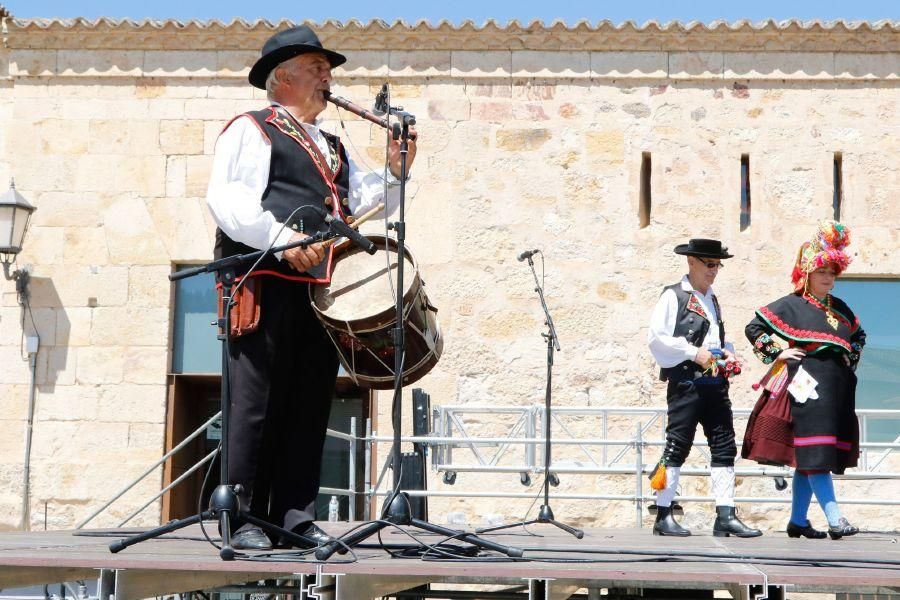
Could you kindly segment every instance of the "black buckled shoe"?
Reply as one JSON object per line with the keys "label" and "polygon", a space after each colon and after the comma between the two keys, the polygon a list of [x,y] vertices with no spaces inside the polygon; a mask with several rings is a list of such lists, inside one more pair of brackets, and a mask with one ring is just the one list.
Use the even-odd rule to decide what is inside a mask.
{"label": "black buckled shoe", "polygon": [[[308,523],[295,527],[292,531],[296,534],[307,538],[315,546],[319,546],[329,542],[333,541],[333,537],[329,535],[319,527],[313,523]],[[284,538],[279,539],[279,547],[288,548],[295,545]]]}
{"label": "black buckled shoe", "polygon": [[744,538],[762,536],[762,530],[747,527],[736,515],[736,509],[732,506],[716,506],[717,516],[713,528],[713,535],[716,537],[728,537],[732,535]]}
{"label": "black buckled shoe", "polygon": [[828,533],[832,540],[837,540],[844,536],[852,536],[859,532],[858,528],[850,524],[846,518],[841,517],[837,526],[829,526]]}
{"label": "black buckled shoe", "polygon": [[264,551],[271,550],[273,546],[271,541],[265,533],[259,528],[249,528],[238,532],[231,538],[232,546],[235,550],[243,550]]}
{"label": "black buckled shoe", "polygon": [[795,524],[791,521],[789,521],[786,531],[789,537],[794,538],[803,537],[809,539],[823,539],[827,537],[827,534],[823,531],[817,530],[811,526],[811,523],[807,520],[806,525],[800,526]]}
{"label": "black buckled shoe", "polygon": [[671,506],[666,507],[658,506],[657,509],[656,520],[653,527],[653,535],[666,536],[686,537],[691,535],[691,532],[678,524],[673,515]]}

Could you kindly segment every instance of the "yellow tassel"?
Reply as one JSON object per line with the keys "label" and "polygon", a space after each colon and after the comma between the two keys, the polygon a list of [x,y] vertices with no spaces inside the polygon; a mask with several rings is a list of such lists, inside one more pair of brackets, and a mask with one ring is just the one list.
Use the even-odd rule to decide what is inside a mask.
{"label": "yellow tassel", "polygon": [[660,462],[653,471],[650,476],[650,484],[652,490],[659,491],[665,489],[667,483],[665,463]]}

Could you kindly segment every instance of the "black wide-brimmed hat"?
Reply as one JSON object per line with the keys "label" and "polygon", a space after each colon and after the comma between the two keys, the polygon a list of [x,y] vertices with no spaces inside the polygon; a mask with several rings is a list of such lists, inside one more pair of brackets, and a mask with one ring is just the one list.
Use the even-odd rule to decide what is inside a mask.
{"label": "black wide-brimmed hat", "polygon": [[674,251],[676,254],[706,258],[715,258],[724,259],[733,257],[733,255],[728,253],[728,249],[722,245],[721,241],[709,239],[691,239],[688,244],[681,244],[675,247]]}
{"label": "black wide-brimmed hat", "polygon": [[325,55],[333,68],[346,62],[346,57],[339,53],[323,48],[319,39],[312,29],[305,25],[300,25],[277,32],[266,41],[261,51],[261,56],[252,67],[248,78],[251,85],[261,89],[265,89],[265,82],[270,72],[279,64],[301,54],[312,52],[317,52]]}

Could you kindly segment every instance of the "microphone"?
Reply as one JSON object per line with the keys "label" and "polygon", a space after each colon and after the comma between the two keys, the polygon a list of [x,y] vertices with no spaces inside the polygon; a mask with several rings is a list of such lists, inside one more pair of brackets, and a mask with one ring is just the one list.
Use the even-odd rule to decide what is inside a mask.
{"label": "microphone", "polygon": [[536,254],[541,252],[538,248],[533,250],[528,250],[524,251],[517,256],[517,261],[521,262],[527,259],[529,259]]}
{"label": "microphone", "polygon": [[336,218],[326,211],[318,207],[314,207],[323,217],[326,223],[341,236],[349,239],[356,245],[372,256],[377,250],[376,245],[370,240],[351,227],[346,223],[340,219]]}
{"label": "microphone", "polygon": [[376,96],[373,106],[372,112],[377,115],[381,116],[387,113],[388,106],[387,101],[388,87],[387,83],[383,84],[381,89]]}

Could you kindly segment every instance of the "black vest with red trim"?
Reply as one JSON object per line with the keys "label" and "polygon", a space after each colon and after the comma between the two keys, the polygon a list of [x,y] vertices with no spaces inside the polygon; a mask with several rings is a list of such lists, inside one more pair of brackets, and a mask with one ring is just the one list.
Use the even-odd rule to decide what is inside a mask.
{"label": "black vest with red trim", "polygon": [[[271,143],[271,158],[268,182],[261,199],[262,210],[271,212],[277,221],[296,231],[311,235],[329,228],[321,216],[311,205],[332,214],[349,214],[349,208],[345,203],[349,187],[349,165],[346,153],[338,137],[322,132],[338,162],[334,170],[306,131],[284,111],[273,106],[244,114],[252,119]],[[300,276],[286,262],[267,255],[254,272],[258,274],[273,275],[300,281],[328,282],[331,274],[332,252],[330,247],[322,263]],[[217,228],[214,254],[216,259],[257,250],[233,240]],[[250,265],[246,263],[235,270],[239,277]]]}
{"label": "black vest with red trim", "polygon": [[[681,282],[668,286],[663,291],[671,290],[675,293],[678,304],[676,324],[672,336],[677,337],[684,337],[692,346],[701,347],[710,327],[709,316],[692,292],[684,290]],[[674,371],[685,371],[684,367],[687,366],[691,372],[696,364],[692,361],[685,361],[678,365],[668,368],[660,368],[660,379],[664,381],[668,380]],[[721,348],[725,345],[725,331],[721,311],[716,297],[713,294],[713,302],[716,312]]]}

